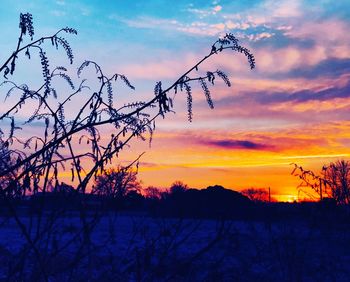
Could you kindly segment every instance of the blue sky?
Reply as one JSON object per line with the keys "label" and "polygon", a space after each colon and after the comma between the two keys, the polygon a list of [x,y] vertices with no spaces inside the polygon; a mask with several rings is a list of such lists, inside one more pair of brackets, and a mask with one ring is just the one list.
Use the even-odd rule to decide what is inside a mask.
{"label": "blue sky", "polygon": [[[350,1],[261,0],[257,1],[83,1],[31,1],[3,0],[0,15],[2,30],[0,60],[14,47],[18,34],[18,19],[20,11],[33,13],[37,36],[56,31],[60,27],[70,26],[78,29],[78,36],[69,38],[76,56],[75,69],[85,58],[99,62],[110,74],[116,71],[126,74],[136,86],[135,100],[146,99],[152,96],[155,82],[161,80],[166,84],[174,80],[210,50],[211,44],[222,34],[232,31],[256,56],[257,68],[251,72],[244,58],[230,54],[218,57],[208,63],[205,67],[212,70],[223,69],[228,73],[233,83],[231,90],[219,85],[213,91],[215,107],[214,112],[208,109],[200,89],[195,89],[194,122],[189,124],[186,117],[185,97],[177,97],[175,108],[177,114],[159,122],[159,128],[152,149],[143,157],[149,168],[140,174],[146,184],[165,185],[176,179],[181,179],[193,186],[203,186],[220,182],[229,187],[270,186],[283,194],[292,194],[297,183],[289,176],[290,168],[287,163],[294,161],[317,170],[323,164],[341,157],[348,157],[350,105],[350,35],[348,31],[350,18]],[[166,151],[165,144],[171,144],[173,150],[172,157],[167,160],[160,158]],[[62,53],[53,54],[54,60],[66,62]],[[129,100],[128,92],[120,89],[121,96]],[[193,174],[204,174],[207,178],[193,178]],[[182,139],[188,137],[192,140],[184,145]],[[23,72],[16,79],[27,77]],[[164,175],[164,179],[157,177],[158,172]],[[142,145],[135,145],[138,150],[143,150]]]}
{"label": "blue sky", "polygon": [[[188,50],[200,50],[206,47],[219,35],[229,31],[244,39],[250,41],[253,47],[270,46],[277,48],[292,45],[307,46],[314,43],[312,39],[302,38],[291,38],[285,35],[287,29],[307,23],[338,19],[348,22],[350,10],[348,1],[242,1],[140,1],[67,1],[63,0],[51,1],[18,1],[2,1],[3,7],[0,12],[0,22],[2,26],[16,26],[19,12],[31,12],[34,16],[38,33],[56,29],[61,26],[72,26],[79,30],[79,38],[75,44],[77,51],[82,46],[96,48],[108,45],[107,49],[121,60],[126,59],[131,60],[135,55],[130,51],[142,48],[144,56],[154,58],[154,52],[175,52],[180,55]],[[10,35],[15,35],[12,29],[4,29]],[[118,49],[122,56],[118,56]]]}

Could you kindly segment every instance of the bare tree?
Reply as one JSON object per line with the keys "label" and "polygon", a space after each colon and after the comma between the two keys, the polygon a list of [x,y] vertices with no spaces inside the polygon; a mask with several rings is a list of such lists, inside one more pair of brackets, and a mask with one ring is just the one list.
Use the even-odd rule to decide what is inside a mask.
{"label": "bare tree", "polygon": [[146,197],[146,198],[154,200],[160,200],[162,198],[162,194],[165,192],[160,189],[160,188],[154,186],[150,186],[144,189],[143,188],[143,193]]}
{"label": "bare tree", "polygon": [[328,166],[324,166],[322,170],[322,174],[324,179],[326,193],[330,193],[332,198],[334,198],[337,203],[342,204],[350,204],[350,161],[340,160],[334,163],[330,163]]}
{"label": "bare tree", "polygon": [[119,166],[119,167],[106,170],[103,174],[97,176],[95,183],[93,187],[92,192],[94,194],[106,196],[112,198],[122,198],[132,191],[138,191],[141,189],[141,185],[137,178],[137,171],[135,171],[130,167],[123,167]]}
{"label": "bare tree", "polygon": [[[321,172],[317,174],[312,171],[303,169],[303,167],[294,164],[294,168],[291,174],[300,178],[301,180],[299,187],[303,193],[305,193],[314,199],[315,197],[312,192],[316,193],[321,201],[325,197],[333,198],[338,204],[350,204],[350,162],[343,160],[339,160],[335,162],[332,162],[328,165],[324,165]],[[310,192],[304,188],[309,188],[312,190]]]}
{"label": "bare tree", "polygon": [[270,200],[269,193],[266,189],[262,188],[249,188],[241,191],[241,193],[247,197],[252,201],[257,202],[269,202]]}
{"label": "bare tree", "polygon": [[175,181],[170,187],[170,193],[173,194],[181,193],[186,191],[187,189],[188,191],[188,185],[183,183],[182,181]]}

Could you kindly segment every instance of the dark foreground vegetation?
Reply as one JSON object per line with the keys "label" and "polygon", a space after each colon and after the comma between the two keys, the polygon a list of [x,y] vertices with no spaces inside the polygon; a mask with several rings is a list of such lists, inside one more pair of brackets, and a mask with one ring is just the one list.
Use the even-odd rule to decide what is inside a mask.
{"label": "dark foreground vegetation", "polygon": [[[168,193],[161,198],[145,197],[135,192],[120,199],[90,194],[76,194],[71,190],[48,193],[13,201],[17,216],[22,225],[18,225],[16,220],[2,204],[0,218],[1,238],[0,249],[0,281],[196,281],[348,281],[350,257],[350,214],[347,206],[338,206],[332,201],[301,203],[276,203],[254,202],[237,192],[216,186],[201,190],[190,189]],[[32,240],[28,242],[25,234],[29,235]]]}

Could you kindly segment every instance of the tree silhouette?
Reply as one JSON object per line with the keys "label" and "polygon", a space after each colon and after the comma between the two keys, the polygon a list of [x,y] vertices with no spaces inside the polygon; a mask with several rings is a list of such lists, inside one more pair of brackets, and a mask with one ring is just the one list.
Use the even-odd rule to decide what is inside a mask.
{"label": "tree silhouette", "polygon": [[323,177],[325,181],[326,185],[325,186],[329,188],[332,199],[333,197],[337,203],[342,204],[350,204],[350,161],[340,160],[335,162],[331,162],[328,166],[324,166],[322,170]]}
{"label": "tree silhouette", "polygon": [[318,196],[320,200],[323,200],[325,197],[332,198],[339,204],[350,204],[350,162],[343,160],[339,160],[335,162],[332,162],[328,165],[324,165],[321,172],[317,174],[310,170],[306,170],[302,167],[295,164],[293,169],[292,174],[300,178],[302,180],[299,186],[300,190],[313,198],[315,197],[309,192],[304,188],[311,188],[311,191],[315,192]]}
{"label": "tree silhouette", "polygon": [[154,200],[160,200],[162,197],[164,193],[165,192],[158,188],[159,187],[152,186],[146,187],[148,188],[143,189],[143,193],[144,193],[146,198]]}
{"label": "tree silhouette", "polygon": [[137,172],[131,169],[133,167],[120,167],[120,165],[117,169],[113,168],[105,171],[100,175],[98,175],[95,181],[95,185],[93,186],[92,193],[94,194],[106,196],[112,198],[117,198],[119,199],[124,197],[128,194],[133,191],[139,191],[141,187],[140,183],[137,179]]}
{"label": "tree silhouette", "polygon": [[262,188],[250,188],[242,190],[242,194],[248,197],[251,201],[258,202],[269,202],[270,198],[269,195],[269,193],[266,189]]}
{"label": "tree silhouette", "polygon": [[[147,132],[152,138],[156,118],[160,116],[164,118],[167,113],[171,111],[173,104],[170,94],[184,93],[187,97],[188,120],[192,121],[192,85],[199,82],[210,108],[214,107],[209,85],[214,85],[218,76],[229,88],[232,84],[226,74],[220,70],[208,71],[200,69],[203,62],[225,51],[242,52],[247,58],[251,68],[255,68],[255,59],[248,49],[240,45],[238,40],[230,33],[214,42],[209,52],[169,86],[164,86],[161,81],[157,82],[154,89],[154,97],[146,101],[138,101],[127,104],[119,105],[113,90],[115,84],[121,82],[133,91],[135,88],[124,74],[116,73],[108,77],[97,63],[86,60],[77,70],[78,78],[82,77],[85,70],[91,67],[96,73],[97,83],[89,84],[84,78],[77,86],[68,74],[67,68],[61,66],[55,67],[50,66],[50,61],[46,53],[47,43],[58,49],[62,48],[66,53],[69,63],[73,63],[74,56],[70,44],[63,36],[64,34],[77,35],[77,30],[68,27],[60,29],[53,35],[34,39],[34,30],[31,13],[20,14],[20,33],[16,49],[0,67],[0,71],[6,79],[1,86],[10,86],[5,97],[18,100],[13,104],[9,105],[8,109],[0,114],[0,122],[10,124],[3,132],[5,141],[11,147],[23,148],[18,150],[16,162],[0,172],[0,178],[14,171],[18,171],[16,179],[22,183],[23,190],[32,187],[32,192],[45,191],[49,185],[54,186],[60,181],[59,176],[62,170],[70,170],[72,180],[78,180],[77,190],[84,192],[90,180],[104,170],[107,164],[115,158],[133,138],[145,139]],[[36,89],[24,83],[19,84],[7,79],[15,73],[19,56],[23,54],[33,61],[35,54],[39,56],[42,70],[43,85]],[[34,135],[24,139],[19,137],[16,132],[25,132],[34,122],[44,127],[43,134]],[[54,85],[57,80],[64,80],[72,91],[67,95],[59,94]],[[23,107],[35,108],[23,123]],[[80,109],[76,113],[65,111],[73,106]],[[103,132],[113,132],[108,138],[101,138]],[[29,37],[29,42],[25,44],[23,40]],[[84,152],[80,144],[86,144]],[[75,103],[80,102],[79,108]]]}
{"label": "tree silhouette", "polygon": [[186,192],[184,191],[188,190],[188,185],[183,183],[182,181],[175,181],[170,187],[170,193],[172,194],[176,194]]}

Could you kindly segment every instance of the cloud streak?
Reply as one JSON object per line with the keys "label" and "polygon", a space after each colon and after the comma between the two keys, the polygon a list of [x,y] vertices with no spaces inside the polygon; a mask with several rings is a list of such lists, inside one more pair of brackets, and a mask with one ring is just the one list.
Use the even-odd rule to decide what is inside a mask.
{"label": "cloud streak", "polygon": [[238,140],[226,139],[222,139],[220,140],[216,140],[206,141],[202,142],[203,145],[210,146],[218,147],[231,150],[237,150],[241,149],[252,150],[271,150],[272,148],[271,146],[254,142],[247,140]]}

